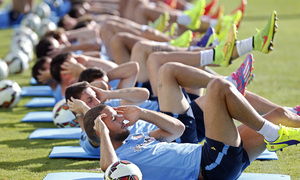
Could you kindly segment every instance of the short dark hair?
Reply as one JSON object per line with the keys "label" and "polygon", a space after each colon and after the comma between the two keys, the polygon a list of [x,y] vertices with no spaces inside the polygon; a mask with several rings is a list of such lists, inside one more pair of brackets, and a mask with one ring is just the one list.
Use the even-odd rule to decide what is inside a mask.
{"label": "short dark hair", "polygon": [[50,37],[46,36],[48,37],[43,37],[38,43],[35,47],[35,49],[36,57],[39,58],[46,56],[47,56],[47,53],[51,50],[50,47],[52,46],[52,42],[53,38],[52,40],[53,37]]}
{"label": "short dark hair", "polygon": [[90,83],[96,79],[101,78],[106,75],[106,73],[103,69],[96,67],[92,67],[88,68],[81,72],[78,79],[78,82],[85,81],[89,82]]}
{"label": "short dark hair", "polygon": [[72,55],[71,52],[66,52],[68,53],[63,53],[58,55],[53,58],[51,63],[50,68],[51,76],[59,83],[61,83],[61,74],[60,76],[61,69],[61,65]]}
{"label": "short dark hair", "polygon": [[40,58],[39,57],[32,68],[32,77],[36,79],[36,81],[40,84],[42,84],[42,82],[39,82],[37,76],[40,75],[39,70],[45,71],[43,70],[45,70],[44,65],[46,61],[50,59],[51,61],[51,58],[46,56],[43,57]]}
{"label": "short dark hair", "polygon": [[81,97],[81,93],[86,89],[91,86],[90,85],[88,82],[84,81],[82,82],[78,82],[71,85],[66,88],[65,95],[66,103],[69,99],[70,101],[72,96],[74,98],[76,99],[80,99]]}
{"label": "short dark hair", "polygon": [[52,37],[57,40],[59,41],[64,33],[65,33],[65,30],[62,28],[57,28],[56,30],[52,31],[45,32],[47,33],[43,36],[46,37]]}
{"label": "short dark hair", "polygon": [[95,119],[100,115],[103,110],[107,105],[101,104],[95,107],[90,109],[85,115],[83,120],[84,124],[84,128],[89,139],[98,143],[100,143],[100,139],[93,127],[94,127],[95,124],[94,123]]}

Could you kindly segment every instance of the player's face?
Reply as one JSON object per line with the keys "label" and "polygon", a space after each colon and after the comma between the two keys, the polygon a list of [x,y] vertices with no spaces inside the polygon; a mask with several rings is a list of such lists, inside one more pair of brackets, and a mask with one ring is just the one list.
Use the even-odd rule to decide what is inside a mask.
{"label": "player's face", "polygon": [[119,141],[123,141],[127,138],[130,133],[129,131],[125,126],[124,122],[123,121],[125,120],[123,116],[122,115],[118,115],[116,111],[111,107],[110,106],[106,106],[102,111],[101,113],[104,113],[108,116],[102,118],[103,121],[106,125],[110,132],[110,136],[112,140]]}
{"label": "player's face", "polygon": [[81,95],[80,100],[84,101],[87,105],[88,106],[91,108],[92,108],[100,104],[100,101],[97,99],[96,94],[94,90],[91,88],[89,87],[87,88],[83,91]]}

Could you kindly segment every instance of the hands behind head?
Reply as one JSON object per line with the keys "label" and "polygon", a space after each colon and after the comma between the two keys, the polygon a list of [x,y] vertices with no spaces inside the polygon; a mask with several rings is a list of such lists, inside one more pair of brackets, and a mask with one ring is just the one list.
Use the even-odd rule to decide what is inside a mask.
{"label": "hands behind head", "polygon": [[132,105],[127,105],[129,106],[123,106],[115,107],[112,109],[116,110],[117,114],[121,115],[125,118],[124,119],[129,121],[130,122],[126,124],[126,127],[134,125],[140,118],[140,113],[142,110],[140,107]]}
{"label": "hands behind head", "polygon": [[37,77],[37,81],[43,84],[47,84],[47,83],[51,78],[52,80],[52,77],[50,71],[51,70],[39,70],[38,73],[39,71],[39,75]]}
{"label": "hands behind head", "polygon": [[76,98],[71,97],[71,101],[69,100],[68,99],[67,104],[70,110],[76,114],[76,115],[78,114],[82,115],[80,114],[84,114],[90,109],[86,104],[86,103],[79,99],[74,99]]}
{"label": "hands behind head", "polygon": [[92,85],[91,88],[95,91],[97,99],[102,103],[103,103],[107,100],[106,95],[107,97],[107,91],[100,88],[96,87]]}
{"label": "hands behind head", "polygon": [[83,64],[83,65],[87,63],[89,59],[88,56],[83,55],[79,55],[73,54],[72,56],[78,63]]}
{"label": "hands behind head", "polygon": [[66,74],[71,74],[75,77],[78,78],[81,72],[85,70],[86,68],[85,66],[77,62],[71,61],[65,61],[61,66],[61,67],[63,70],[62,69],[61,73]]}
{"label": "hands behind head", "polygon": [[65,49],[65,45],[60,45],[60,46],[56,48],[53,46],[50,47],[50,51],[47,53],[47,57],[48,56],[52,58],[58,55],[63,53]]}
{"label": "hands behind head", "polygon": [[109,134],[109,130],[106,125],[103,121],[102,118],[106,117],[108,116],[104,113],[100,115],[95,119],[94,124],[95,122],[95,124],[93,128],[100,134],[101,133],[106,133],[107,135]]}

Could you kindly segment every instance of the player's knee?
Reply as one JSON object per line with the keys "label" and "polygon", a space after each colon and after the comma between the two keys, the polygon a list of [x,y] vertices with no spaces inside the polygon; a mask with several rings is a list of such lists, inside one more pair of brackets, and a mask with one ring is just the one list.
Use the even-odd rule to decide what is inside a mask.
{"label": "player's knee", "polygon": [[225,80],[221,78],[217,78],[212,80],[211,80],[208,85],[207,88],[208,91],[211,91],[217,93],[226,93],[230,90],[231,84],[229,83]]}

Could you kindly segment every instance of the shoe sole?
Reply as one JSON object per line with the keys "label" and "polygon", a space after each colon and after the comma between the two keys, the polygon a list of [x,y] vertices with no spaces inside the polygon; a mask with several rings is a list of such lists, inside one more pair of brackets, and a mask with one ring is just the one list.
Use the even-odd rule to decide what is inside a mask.
{"label": "shoe sole", "polygon": [[[236,26],[234,25],[232,25],[231,30],[230,28],[229,33],[232,33],[231,31],[233,31],[233,41],[232,39],[231,41],[226,43],[223,48],[227,47],[226,54],[224,54],[224,59],[222,63],[221,62],[221,66],[226,66],[224,67],[230,66],[228,65],[232,63],[231,58],[235,43],[236,39]],[[225,38],[227,39],[229,35],[228,33],[228,36]],[[225,52],[223,50],[221,51]]]}
{"label": "shoe sole", "polygon": [[[268,35],[268,37],[265,36],[267,39],[263,46],[262,51],[262,52],[266,53],[270,53],[268,52],[273,51],[273,49],[274,43],[273,45],[274,36],[277,31],[277,26],[278,28],[277,23],[278,19],[277,16],[277,12],[275,11],[274,10],[271,17],[272,19],[272,23],[270,27],[271,27],[269,31],[270,32],[271,30],[271,34]],[[269,44],[268,45],[268,46],[265,45]],[[272,27],[272,31],[271,29]],[[269,38],[270,37],[272,38]]]}

